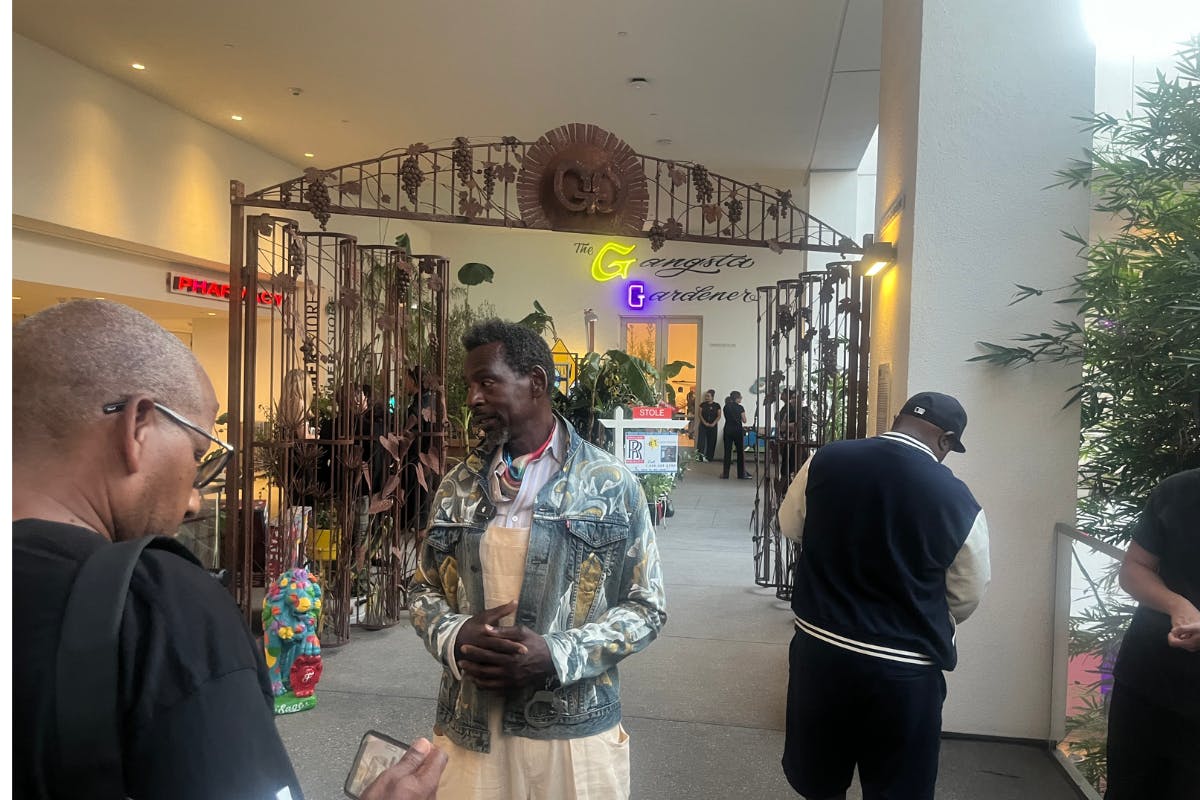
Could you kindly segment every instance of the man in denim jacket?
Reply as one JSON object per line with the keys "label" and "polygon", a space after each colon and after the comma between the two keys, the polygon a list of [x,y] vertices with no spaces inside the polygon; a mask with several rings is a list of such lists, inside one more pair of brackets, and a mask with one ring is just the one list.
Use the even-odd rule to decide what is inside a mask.
{"label": "man in denim jacket", "polygon": [[422,549],[411,606],[413,626],[443,667],[435,733],[451,759],[438,793],[443,800],[477,797],[629,797],[628,737],[621,726],[618,661],[650,644],[666,621],[659,555],[644,493],[635,477],[613,456],[580,439],[571,425],[551,411],[553,360],[546,343],[529,329],[495,319],[474,327],[464,338],[469,405],[486,436],[484,445],[448,474],[434,498],[429,532]]}

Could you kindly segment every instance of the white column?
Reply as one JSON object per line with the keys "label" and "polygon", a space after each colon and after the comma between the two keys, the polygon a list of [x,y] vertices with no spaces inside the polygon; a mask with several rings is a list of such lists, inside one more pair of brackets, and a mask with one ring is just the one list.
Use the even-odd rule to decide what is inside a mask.
{"label": "white column", "polygon": [[1088,230],[1088,194],[1081,190],[1045,189],[1058,170],[1090,144],[1073,117],[1092,109],[1094,60],[1077,4],[1034,0],[889,0],[884,6],[877,215],[880,238],[898,243],[898,264],[876,280],[871,372],[890,363],[892,382],[888,421],[910,393],[929,389],[956,395],[969,413],[965,455],[951,454],[946,463],[969,485],[986,510],[992,533],[993,583],[977,614],[958,630],[959,666],[951,676],[943,729],[949,731],[1047,740],[1062,703],[1062,687],[1054,685],[1055,626],[1054,619],[1056,560],[1053,523],[1073,520],[1079,427],[1076,408],[1061,409],[1079,375],[1078,368],[1037,366],[1007,371],[968,362],[979,340],[1003,342],[1022,332],[1042,331],[1069,309],[1044,302],[1008,306],[1016,283],[1047,287],[1063,286],[1082,265],[1059,230]]}

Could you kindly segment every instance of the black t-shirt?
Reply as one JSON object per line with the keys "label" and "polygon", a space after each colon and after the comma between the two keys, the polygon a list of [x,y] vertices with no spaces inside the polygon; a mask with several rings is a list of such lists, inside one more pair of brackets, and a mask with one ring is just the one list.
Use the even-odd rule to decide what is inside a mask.
{"label": "black t-shirt", "polygon": [[719,418],[721,414],[721,406],[714,401],[706,401],[701,403],[700,407],[700,415],[703,421],[710,424],[715,423]]}
{"label": "black t-shirt", "polygon": [[[273,702],[261,648],[246,626],[230,595],[180,544],[170,550],[148,549],[142,554],[131,580],[119,637],[119,687],[125,791],[132,800],[236,798],[240,800],[301,799],[298,781],[274,724]],[[13,523],[13,676],[15,796],[25,800],[80,797],[80,788],[62,785],[55,716],[55,666],[62,621],[71,586],[84,559],[108,541],[91,530],[29,518]]]}
{"label": "black t-shirt", "polygon": [[727,402],[723,410],[725,422],[725,431],[729,433],[733,433],[741,431],[743,427],[742,419],[745,413],[744,408],[740,403]]}
{"label": "black t-shirt", "polygon": [[[1193,469],[1168,478],[1153,491],[1135,530],[1134,541],[1159,559],[1158,572],[1166,587],[1200,608],[1200,469]],[[1140,605],[1123,640],[1114,673],[1116,680],[1134,689],[1149,700],[1200,722],[1200,652],[1190,652],[1169,646],[1166,640],[1172,624],[1168,615]]]}

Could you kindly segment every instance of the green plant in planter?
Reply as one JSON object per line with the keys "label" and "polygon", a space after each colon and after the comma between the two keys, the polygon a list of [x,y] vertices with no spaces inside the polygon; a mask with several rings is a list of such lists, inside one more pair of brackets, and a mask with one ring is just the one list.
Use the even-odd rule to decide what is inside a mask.
{"label": "green plant in planter", "polygon": [[483,302],[473,306],[469,305],[466,298],[467,290],[461,287],[457,287],[451,290],[452,305],[449,311],[447,329],[447,353],[446,404],[448,409],[460,409],[466,406],[466,388],[463,377],[465,369],[466,351],[462,344],[463,337],[470,328],[477,323],[496,316],[495,306],[488,302]]}
{"label": "green plant in planter", "polygon": [[473,414],[469,406],[463,405],[460,406],[457,414],[450,414],[450,422],[452,426],[452,430],[457,440],[465,446],[470,443],[473,437],[472,424]]}
{"label": "green plant in planter", "polygon": [[335,519],[332,509],[327,506],[320,506],[314,512],[313,524],[315,528],[319,530],[331,530],[334,526]]}
{"label": "green plant in planter", "polygon": [[653,502],[658,498],[667,496],[676,486],[676,476],[665,474],[641,474],[639,479],[648,501]]}
{"label": "green plant in planter", "polygon": [[648,362],[615,349],[602,354],[591,352],[581,358],[575,383],[566,395],[556,394],[554,401],[556,409],[572,423],[582,437],[596,444],[604,445],[607,441],[607,434],[598,419],[610,417],[617,406],[640,405],[656,405],[660,399],[657,386],[691,364],[680,361],[669,363],[661,372]]}

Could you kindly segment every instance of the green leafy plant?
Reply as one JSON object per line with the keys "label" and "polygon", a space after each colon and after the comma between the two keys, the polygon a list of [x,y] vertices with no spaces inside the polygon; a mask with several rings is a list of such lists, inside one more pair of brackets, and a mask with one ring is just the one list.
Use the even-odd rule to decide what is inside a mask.
{"label": "green leafy plant", "polygon": [[638,477],[647,498],[651,502],[658,498],[667,496],[676,487],[676,476],[668,474],[643,474]]}
{"label": "green leafy plant", "polygon": [[447,331],[447,356],[446,401],[447,408],[451,410],[462,410],[466,405],[466,387],[463,380],[466,352],[462,344],[463,337],[474,324],[496,316],[495,306],[488,302],[483,302],[471,307],[467,301],[467,289],[456,286],[451,292],[451,305],[448,316]]}
{"label": "green leafy plant", "polygon": [[583,438],[601,445],[607,442],[607,434],[598,419],[610,416],[617,406],[640,405],[656,405],[659,399],[657,388],[659,373],[650,363],[615,349],[602,354],[591,352],[580,359],[575,383],[565,395],[555,395],[555,408],[573,424]]}
{"label": "green leafy plant", "polygon": [[494,281],[495,273],[493,269],[488,265],[476,262],[470,262],[462,265],[458,272],[458,281],[465,286],[474,286],[479,285],[485,282],[490,283]]}
{"label": "green leafy plant", "polygon": [[465,444],[469,443],[473,437],[474,432],[472,426],[473,418],[473,414],[469,406],[463,405],[458,409],[457,413],[452,413],[449,418],[454,432],[459,441]]}
{"label": "green leafy plant", "polygon": [[553,339],[558,339],[552,316],[547,313],[539,301],[535,299],[533,303],[534,310],[516,323],[532,330],[540,336],[546,337],[547,330]]}
{"label": "green leafy plant", "polygon": [[[1044,300],[1053,294],[1074,316],[1054,323],[1049,331],[1019,335],[1013,344],[978,343],[985,353],[971,360],[1002,366],[1068,362],[1082,366],[1082,378],[1066,403],[1080,405],[1081,421],[1078,516],[1081,527],[1104,541],[1124,546],[1152,487],[1171,474],[1200,465],[1200,225],[1200,39],[1194,39],[1180,54],[1174,79],[1160,73],[1154,82],[1138,89],[1137,111],[1121,119],[1102,112],[1080,120],[1093,136],[1093,147],[1059,173],[1057,186],[1090,188],[1095,210],[1113,217],[1120,225],[1112,236],[1092,242],[1079,233],[1064,234],[1079,245],[1084,267],[1067,286],[1052,290],[1018,284],[1013,303]],[[1072,619],[1071,652],[1111,653],[1128,622],[1130,607],[1114,600],[1113,572],[1091,583],[1099,607]],[[1094,708],[1071,726],[1073,731],[1092,738],[1076,750],[1077,765],[1098,785],[1104,772],[1103,749],[1093,741],[1102,731],[1100,708]]]}
{"label": "green leafy plant", "polygon": [[314,527],[319,530],[329,530],[334,527],[335,517],[333,509],[328,506],[321,506],[314,510],[313,521]]}

